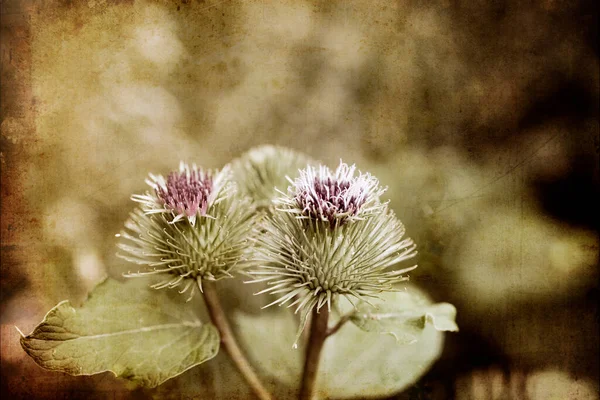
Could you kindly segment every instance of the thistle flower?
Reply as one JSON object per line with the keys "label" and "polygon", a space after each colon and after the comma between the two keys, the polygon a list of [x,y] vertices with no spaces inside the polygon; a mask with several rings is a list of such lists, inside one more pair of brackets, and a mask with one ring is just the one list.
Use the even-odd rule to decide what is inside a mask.
{"label": "thistle flower", "polygon": [[251,149],[232,162],[232,170],[240,192],[253,200],[258,208],[267,208],[272,205],[272,201],[278,194],[276,189],[285,190],[288,184],[286,176],[296,176],[299,170],[315,163],[311,158],[304,154],[284,147],[268,145],[262,145]]}
{"label": "thistle flower", "polygon": [[338,296],[346,296],[350,302],[376,296],[379,292],[395,290],[394,285],[408,279],[404,274],[417,266],[396,270],[389,269],[398,263],[416,255],[416,246],[410,238],[402,239],[406,229],[379,197],[385,191],[373,176],[360,173],[355,177],[356,168],[342,163],[333,173],[326,167],[306,167],[283,195],[273,202],[279,206],[276,212],[266,217],[261,225],[262,234],[258,235],[255,260],[260,265],[247,272],[255,278],[252,282],[266,282],[269,287],[255,294],[270,293],[279,297],[265,307],[279,304],[295,308],[295,313],[301,312],[301,323],[296,339],[296,343],[311,311],[327,305],[328,309]]}
{"label": "thistle flower", "polygon": [[312,219],[330,223],[331,228],[350,222],[363,219],[367,216],[380,212],[386,206],[380,202],[379,198],[386,190],[379,186],[378,180],[369,174],[360,174],[354,178],[356,168],[341,162],[333,174],[326,166],[321,165],[318,169],[310,167],[300,171],[300,176],[294,181],[289,180],[292,185],[292,190],[275,200],[275,203],[280,205],[280,210],[294,214],[301,219]]}
{"label": "thistle flower", "polygon": [[124,240],[117,245],[123,252],[116,255],[126,260],[147,267],[147,271],[129,272],[124,276],[133,277],[162,274],[166,280],[151,286],[156,289],[182,287],[180,294],[191,290],[188,300],[192,298],[196,284],[202,291],[202,280],[217,280],[232,276],[231,269],[245,265],[247,261],[245,255],[249,246],[248,236],[251,231],[255,215],[248,199],[237,195],[236,185],[231,179],[231,170],[229,166],[220,171],[205,171],[195,165],[189,166],[181,162],[179,171],[169,173],[166,179],[160,175],[150,175],[146,181],[153,190],[141,195],[133,195],[132,199],[141,205],[130,214],[123,231],[118,235]]}
{"label": "thistle flower", "polygon": [[186,217],[191,225],[195,224],[197,216],[207,216],[207,209],[209,204],[216,204],[230,195],[235,186],[227,183],[230,176],[229,167],[218,173],[214,174],[210,171],[204,171],[193,164],[191,168],[184,163],[180,161],[179,171],[174,171],[169,174],[166,179],[161,175],[150,174],[146,182],[154,191],[154,193],[147,192],[143,195],[133,195],[131,199],[142,204],[144,213],[149,214],[161,213],[171,214],[175,217],[168,222],[174,223]]}

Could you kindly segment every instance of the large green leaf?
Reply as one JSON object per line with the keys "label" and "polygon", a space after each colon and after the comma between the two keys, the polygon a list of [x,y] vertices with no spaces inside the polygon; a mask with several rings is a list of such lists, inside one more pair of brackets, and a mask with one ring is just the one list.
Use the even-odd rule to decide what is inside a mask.
{"label": "large green leaf", "polygon": [[194,366],[213,358],[218,353],[220,340],[217,329],[213,325],[202,323],[185,300],[166,291],[150,289],[146,280],[129,280],[123,283],[108,279],[96,287],[82,308],[75,308],[67,301],[63,301],[48,312],[44,319],[31,334],[21,338],[22,347],[42,367],[75,375],[89,375],[108,371],[147,387],[154,387]]}
{"label": "large green leaf", "polygon": [[[443,345],[443,335],[431,323],[426,323],[421,331],[417,342],[409,345],[399,343],[390,335],[380,335],[363,331],[351,323],[346,323],[336,334],[327,339],[322,354],[318,377],[318,391],[321,398],[379,397],[392,395],[414,384],[430,367],[439,356]],[[258,315],[254,315],[238,312],[234,314],[240,340],[253,363],[264,374],[290,387],[299,387],[305,349],[302,345],[298,350],[292,348],[299,320],[289,309],[277,308]],[[399,293],[383,293],[380,300],[372,301],[375,306],[386,304],[393,307],[394,303],[407,304]],[[414,287],[410,287],[407,292],[409,296],[414,297],[413,302],[427,306],[431,304],[424,293]],[[339,305],[344,314],[352,310],[352,306],[346,301],[342,300]],[[330,323],[330,327],[340,318],[333,313]]]}
{"label": "large green leaf", "polygon": [[439,303],[431,305],[423,298],[412,293],[406,292],[397,292],[390,295],[394,300],[374,305],[363,303],[359,304],[356,311],[351,315],[350,320],[357,326],[365,331],[392,335],[400,344],[411,344],[418,341],[428,323],[432,325],[437,331],[458,331],[458,327],[455,322],[456,310],[454,306],[448,303]]}

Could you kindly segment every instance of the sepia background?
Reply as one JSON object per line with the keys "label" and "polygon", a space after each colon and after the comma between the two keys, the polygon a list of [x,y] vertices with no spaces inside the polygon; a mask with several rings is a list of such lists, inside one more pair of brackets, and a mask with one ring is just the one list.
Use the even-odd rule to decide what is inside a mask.
{"label": "sepia background", "polygon": [[[247,398],[243,384],[220,354],[213,362],[225,365],[217,371],[204,364],[154,390],[134,389],[107,373],[92,377],[74,377],[42,370],[21,350],[15,325],[28,334],[54,304],[68,298],[77,305],[105,275],[119,276],[125,267],[115,256],[115,237],[133,206],[129,195],[146,190],[144,180],[148,172],[165,173],[183,160],[219,168],[253,146],[269,143],[293,148],[335,167],[340,158],[376,175],[388,189],[386,197],[419,246],[419,266],[410,280],[436,301],[451,301],[458,309],[459,334],[445,334],[444,351],[428,373],[396,399],[599,399],[598,222],[599,141],[598,6],[591,1],[541,0],[534,5],[519,1],[193,1],[6,1],[2,2],[1,188],[2,192],[1,347],[2,394],[15,399],[193,398]],[[200,375],[211,379],[201,396],[192,383]]]}

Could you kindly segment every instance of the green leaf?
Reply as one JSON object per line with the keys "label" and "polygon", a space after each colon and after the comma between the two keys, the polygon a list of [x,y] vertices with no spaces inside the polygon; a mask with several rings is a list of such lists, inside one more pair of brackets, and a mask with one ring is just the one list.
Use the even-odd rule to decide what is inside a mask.
{"label": "green leaf", "polygon": [[389,334],[396,338],[397,342],[401,344],[412,344],[418,341],[428,323],[432,325],[437,331],[458,331],[458,327],[455,322],[456,310],[454,306],[448,303],[427,304],[426,300],[414,293],[406,292],[397,292],[392,294],[393,300],[375,305],[371,305],[363,302],[358,305],[356,311],[351,315],[350,320],[361,329],[368,332],[377,332],[383,334]]}
{"label": "green leaf", "polygon": [[259,314],[250,314],[238,311],[234,312],[233,318],[236,328],[236,334],[240,342],[251,361],[265,375],[273,377],[283,384],[291,386],[297,386],[304,356],[304,351],[300,348],[294,350],[293,346],[299,321],[289,309],[278,308],[271,310],[266,310]]}
{"label": "green leaf", "polygon": [[185,300],[165,290],[149,289],[147,279],[128,280],[123,283],[108,279],[96,287],[82,307],[76,309],[67,301],[63,301],[48,312],[44,319],[31,334],[21,338],[21,346],[43,368],[68,373],[72,375],[90,375],[108,371],[147,387],[154,387],[213,357],[218,353],[220,341],[218,330],[212,325],[202,323]]}
{"label": "green leaf", "polygon": [[[318,391],[321,398],[365,398],[390,396],[412,385],[426,372],[441,353],[443,346],[443,335],[430,323],[426,323],[418,341],[411,345],[401,345],[390,335],[382,336],[363,331],[351,323],[346,323],[337,333],[326,340],[322,354],[318,377]],[[265,375],[276,380],[282,385],[299,388],[305,350],[303,342],[297,350],[292,348],[299,320],[289,309],[278,307],[255,316],[240,312],[234,314],[238,337],[252,363]],[[374,305],[387,304],[391,306],[397,302],[404,304],[402,297],[395,293],[383,293],[380,300],[373,300]],[[426,306],[432,307],[431,303],[421,291],[411,286],[407,291]],[[341,314],[349,312],[353,309],[349,302],[340,299]],[[333,313],[328,326],[333,326],[339,318]]]}

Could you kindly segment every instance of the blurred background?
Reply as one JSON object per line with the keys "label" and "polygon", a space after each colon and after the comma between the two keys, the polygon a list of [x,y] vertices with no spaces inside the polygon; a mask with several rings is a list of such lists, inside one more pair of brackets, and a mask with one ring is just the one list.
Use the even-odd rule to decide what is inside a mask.
{"label": "blurred background", "polygon": [[[599,399],[598,233],[599,125],[598,7],[597,2],[548,0],[533,4],[517,1],[280,1],[166,1],[156,2],[103,0],[17,1],[2,1],[1,191],[2,195],[1,344],[2,393],[17,399],[100,398],[192,398],[177,394],[189,375],[212,372],[201,366],[154,390],[133,390],[108,374],[91,377],[74,377],[43,371],[21,350],[15,325],[27,333],[62,299],[78,304],[103,276],[123,273],[123,262],[115,257],[115,237],[133,206],[128,196],[146,190],[144,180],[148,172],[166,173],[182,159],[212,168],[222,166],[253,146],[270,143],[291,147],[335,167],[340,158],[376,175],[389,188],[386,197],[420,248],[419,266],[410,279],[435,300],[452,302],[458,309],[459,334],[447,334],[443,354],[427,374],[395,399]],[[229,369],[220,385],[237,380]],[[229,398],[245,398],[241,391]]]}

